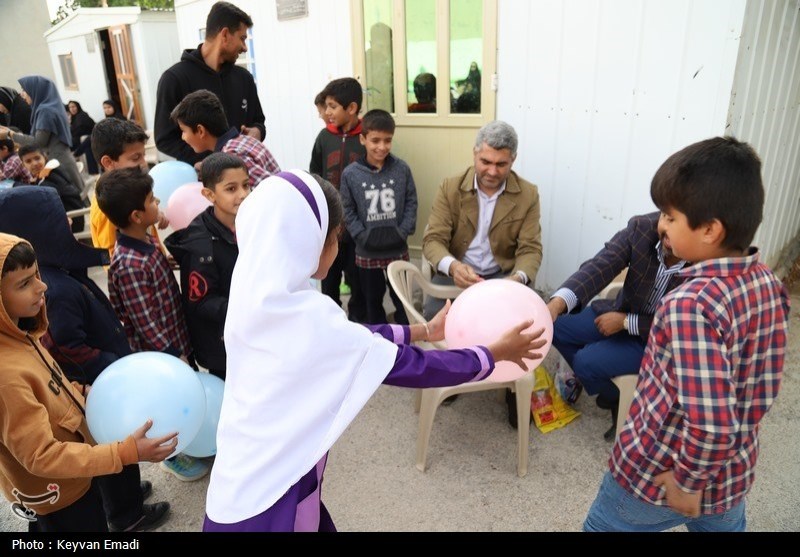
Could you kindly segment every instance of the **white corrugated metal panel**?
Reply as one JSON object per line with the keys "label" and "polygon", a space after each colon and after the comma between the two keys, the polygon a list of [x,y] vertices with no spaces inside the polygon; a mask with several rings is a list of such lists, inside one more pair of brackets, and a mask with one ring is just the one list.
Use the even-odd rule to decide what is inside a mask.
{"label": "white corrugated metal panel", "polygon": [[[235,4],[251,16],[254,22],[251,32],[253,39],[259,97],[266,117],[267,136],[265,142],[283,168],[308,168],[314,141],[323,124],[313,103],[314,97],[331,79],[353,75],[350,6],[346,0],[308,0],[308,16],[292,20],[278,21],[275,3],[252,0],[236,0]],[[193,48],[199,43],[198,30],[205,27],[205,19],[214,0],[177,0],[175,5],[182,48]]]}
{"label": "white corrugated metal panel", "polygon": [[654,173],[668,155],[692,142],[724,133],[745,0],[723,1],[701,0],[500,0],[498,10],[498,117],[514,125],[520,136],[520,148],[515,171],[540,186],[545,259],[536,284],[546,290],[556,287],[585,259],[592,256],[633,215],[655,210],[649,196],[649,184]]}
{"label": "white corrugated metal panel", "polygon": [[729,133],[751,144],[760,155],[763,163],[762,173],[766,194],[763,222],[754,242],[761,248],[763,260],[774,267],[782,251],[800,231],[800,0],[766,1],[749,0],[747,4],[729,114]]}

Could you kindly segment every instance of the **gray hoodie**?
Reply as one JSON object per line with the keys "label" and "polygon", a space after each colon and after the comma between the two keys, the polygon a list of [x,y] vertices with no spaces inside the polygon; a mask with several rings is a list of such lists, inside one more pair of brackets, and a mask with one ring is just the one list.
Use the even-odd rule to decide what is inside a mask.
{"label": "gray hoodie", "polygon": [[341,177],[340,194],[344,208],[346,227],[356,243],[356,254],[364,258],[383,259],[398,257],[408,250],[407,237],[414,233],[416,224],[417,204],[416,188],[410,168],[404,161],[389,154],[382,168],[378,170],[369,165],[364,157],[346,167]]}

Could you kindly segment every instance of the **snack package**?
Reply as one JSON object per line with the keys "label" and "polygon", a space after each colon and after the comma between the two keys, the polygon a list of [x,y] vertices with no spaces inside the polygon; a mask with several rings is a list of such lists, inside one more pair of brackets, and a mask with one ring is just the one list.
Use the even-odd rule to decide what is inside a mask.
{"label": "snack package", "polygon": [[535,425],[543,434],[561,428],[581,415],[566,403],[556,389],[552,379],[544,366],[538,366],[534,372],[534,389],[532,394],[531,409]]}

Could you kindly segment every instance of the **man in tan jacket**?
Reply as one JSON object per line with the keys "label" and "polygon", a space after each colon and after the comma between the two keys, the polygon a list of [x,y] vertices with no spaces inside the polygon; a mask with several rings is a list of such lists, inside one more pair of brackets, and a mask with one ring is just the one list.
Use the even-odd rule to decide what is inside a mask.
{"label": "man in tan jacket", "polygon": [[[542,258],[542,250],[539,197],[537,187],[521,178],[511,169],[517,154],[518,138],[513,126],[501,121],[493,121],[480,129],[477,135],[474,150],[474,165],[459,175],[446,179],[439,188],[423,239],[423,254],[436,271],[432,279],[433,283],[453,285],[464,288],[486,279],[503,277],[533,286]],[[444,300],[429,298],[425,300],[424,314],[428,319],[444,305]]]}

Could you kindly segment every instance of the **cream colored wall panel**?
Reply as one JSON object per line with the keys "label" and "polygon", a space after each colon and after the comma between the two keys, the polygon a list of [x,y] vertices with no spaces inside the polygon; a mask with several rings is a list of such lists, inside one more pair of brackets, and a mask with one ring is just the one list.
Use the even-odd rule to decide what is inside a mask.
{"label": "cream colored wall panel", "polygon": [[752,144],[761,157],[763,166],[762,171],[766,194],[763,223],[756,236],[755,243],[761,248],[763,261],[775,266],[782,252],[800,232],[800,0],[790,0],[764,2],[751,0],[747,3],[728,119],[729,133]]}
{"label": "cream colored wall panel", "polygon": [[545,291],[556,287],[634,214],[655,210],[649,196],[649,184],[655,171],[668,155],[691,142],[724,133],[745,0],[722,2],[710,0],[563,0],[500,0],[498,7],[498,118],[508,121],[520,131],[520,155],[514,168],[541,188],[544,259],[536,284]]}

